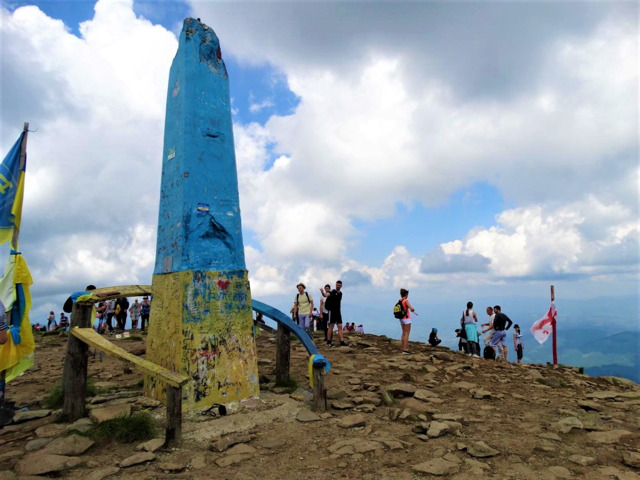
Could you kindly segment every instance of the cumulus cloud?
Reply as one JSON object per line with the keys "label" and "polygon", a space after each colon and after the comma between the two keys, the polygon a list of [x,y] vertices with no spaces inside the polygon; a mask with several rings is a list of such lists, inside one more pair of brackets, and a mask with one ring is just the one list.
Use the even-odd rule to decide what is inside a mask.
{"label": "cumulus cloud", "polygon": [[[496,282],[512,279],[591,275],[607,279],[638,273],[638,46],[637,5],[572,3],[534,5],[517,3],[450,4],[433,2],[269,3],[193,3],[194,13],[218,32],[224,55],[241,64],[271,64],[299,100],[294,111],[273,115],[265,124],[234,124],[243,225],[253,242],[244,248],[254,296],[287,292],[299,281],[318,286],[342,277],[354,287],[407,288],[445,282]],[[165,98],[170,64],[177,47],[175,34],[133,13],[133,0],[97,1],[94,18],[80,25],[78,37],[34,6],[0,11],[2,85],[1,142],[5,151],[15,140],[25,119],[31,122],[28,177],[21,244],[38,279],[33,295],[52,295],[77,289],[78,285],[149,282],[152,274],[158,206]],[[355,261],[357,222],[390,219],[400,204],[433,208],[446,204],[451,195],[477,182],[493,185],[505,199],[506,210],[496,212],[495,223],[457,234],[435,246],[430,239],[410,253],[401,236],[383,260]],[[269,101],[250,101],[255,111],[270,108]]]}

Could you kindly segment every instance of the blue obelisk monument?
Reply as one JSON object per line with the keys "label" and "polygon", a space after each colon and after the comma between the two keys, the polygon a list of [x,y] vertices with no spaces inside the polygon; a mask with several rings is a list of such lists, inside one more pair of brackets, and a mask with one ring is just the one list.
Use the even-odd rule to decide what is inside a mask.
{"label": "blue obelisk monument", "polygon": [[[245,264],[227,70],[221,56],[219,41],[213,30],[196,19],[189,18],[184,21],[178,49],[170,71],[166,111],[162,175],[155,269],[152,282],[154,292],[147,345],[147,358],[157,364],[187,375],[190,379],[183,392],[183,408],[187,410],[204,409],[216,403],[226,404],[258,395],[259,391],[249,283]],[[164,400],[163,385],[148,377],[144,382],[147,395]]]}

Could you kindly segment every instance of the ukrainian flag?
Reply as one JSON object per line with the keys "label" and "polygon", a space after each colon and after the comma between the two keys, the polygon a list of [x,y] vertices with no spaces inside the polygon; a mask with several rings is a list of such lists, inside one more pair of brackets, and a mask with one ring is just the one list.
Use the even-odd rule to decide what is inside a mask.
{"label": "ukrainian flag", "polygon": [[[0,245],[4,244],[12,239],[14,228],[19,230],[21,217],[24,189],[24,184],[26,161],[26,151],[24,152],[25,160],[21,168],[20,163],[20,159],[23,142],[27,133],[23,131],[18,139],[0,165]],[[18,245],[12,245],[12,248],[17,249]]]}
{"label": "ukrainian flag", "polygon": [[8,317],[10,314],[10,334],[7,342],[0,347],[0,371],[6,370],[6,383],[33,365],[33,353],[36,348],[29,316],[31,305],[30,287],[33,282],[25,259],[17,252],[12,252],[6,265],[4,275],[0,281],[0,299],[4,305]]}

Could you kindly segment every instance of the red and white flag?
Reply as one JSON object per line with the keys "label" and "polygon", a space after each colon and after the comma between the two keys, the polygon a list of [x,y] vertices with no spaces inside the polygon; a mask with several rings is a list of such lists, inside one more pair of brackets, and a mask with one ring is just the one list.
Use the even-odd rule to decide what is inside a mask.
{"label": "red and white flag", "polygon": [[536,340],[541,344],[545,342],[549,337],[552,332],[554,322],[556,321],[557,312],[554,304],[552,303],[550,308],[544,317],[534,323],[531,328],[531,332]]}

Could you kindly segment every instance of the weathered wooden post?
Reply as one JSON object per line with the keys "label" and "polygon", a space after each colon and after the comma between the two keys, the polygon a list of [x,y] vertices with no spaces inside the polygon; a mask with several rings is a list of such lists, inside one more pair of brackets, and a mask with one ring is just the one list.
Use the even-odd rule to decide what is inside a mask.
{"label": "weathered wooden post", "polygon": [[[170,71],[166,110],[162,176],[155,267],[152,283],[154,292],[147,345],[147,358],[156,364],[189,377],[189,381],[183,388],[183,410],[207,409],[215,403],[224,404],[259,395],[257,356],[252,330],[251,298],[242,237],[238,187],[227,72],[222,58],[219,41],[213,30],[196,19],[189,18],[184,21],[177,52]],[[164,402],[166,385],[147,375],[145,379],[145,393]]]}
{"label": "weathered wooden post", "polygon": [[[63,417],[65,421],[72,422],[85,416],[85,404],[88,358],[88,344],[70,334],[67,341],[67,348],[63,370],[62,384],[63,400]],[[73,307],[70,320],[70,328],[78,327],[83,328],[90,327],[93,307],[93,303],[84,303],[76,302]]]}
{"label": "weathered wooden post", "polygon": [[312,370],[313,378],[313,410],[323,412],[327,410],[326,394],[326,390],[324,387],[324,370],[326,366],[326,362],[324,359],[319,361],[314,361]]}
{"label": "weathered wooden post", "polygon": [[281,385],[287,384],[289,380],[290,366],[290,332],[284,325],[278,324],[276,336],[276,346],[277,350],[276,355],[276,384]]}
{"label": "weathered wooden post", "polygon": [[166,411],[167,423],[165,435],[166,447],[175,446],[180,441],[182,424],[182,387],[169,386],[167,392],[167,400]]}

